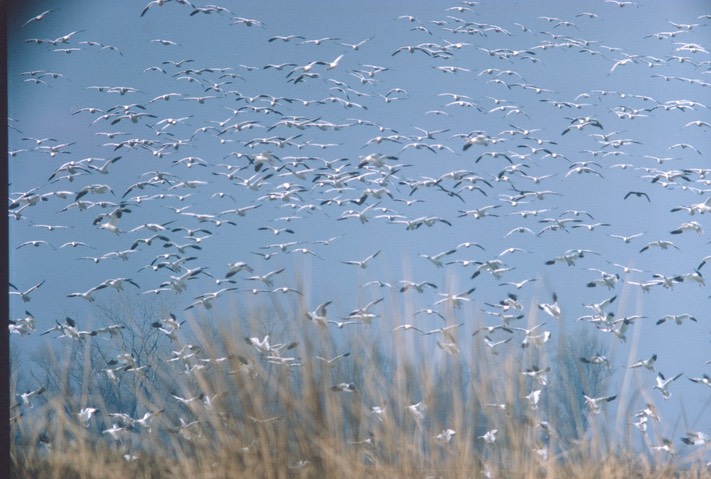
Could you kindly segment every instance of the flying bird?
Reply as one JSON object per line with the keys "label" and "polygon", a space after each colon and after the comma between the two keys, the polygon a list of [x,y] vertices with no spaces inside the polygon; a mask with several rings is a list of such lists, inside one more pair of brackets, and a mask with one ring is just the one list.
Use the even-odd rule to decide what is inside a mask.
{"label": "flying bird", "polygon": [[629,191],[624,197],[623,199],[625,200],[629,197],[633,195],[639,198],[640,197],[644,197],[649,201],[647,202],[651,202],[651,201],[648,194],[644,192],[636,191]]}
{"label": "flying bird", "polygon": [[659,390],[664,400],[671,398],[671,393],[668,389],[671,383],[683,375],[684,374],[680,373],[675,376],[666,379],[664,375],[660,371],[656,378],[656,385],[652,388]]}
{"label": "flying bird", "polygon": [[43,386],[39,388],[31,391],[27,391],[23,393],[18,393],[17,395],[21,400],[23,405],[28,408],[32,408],[31,399],[36,396],[40,395],[46,391],[46,388]]}
{"label": "flying bird", "polygon": [[631,368],[637,368],[642,367],[646,369],[654,372],[654,365],[657,359],[657,355],[653,354],[649,359],[643,359],[638,361],[634,363],[629,366]]}
{"label": "flying bird", "polygon": [[56,8],[55,9],[51,9],[43,12],[38,15],[35,16],[26,21],[22,26],[23,27],[24,27],[30,23],[35,22],[39,22],[45,19],[46,16],[51,13],[60,9]]}
{"label": "flying bird", "polygon": [[616,399],[616,395],[611,396],[595,397],[597,398],[590,397],[584,394],[585,401],[586,403],[586,407],[594,414],[599,414],[601,410],[601,403],[610,402]]}
{"label": "flying bird", "polygon": [[326,301],[326,302],[319,304],[316,309],[310,312],[305,312],[306,318],[323,327],[328,327],[327,308],[333,301]]}
{"label": "flying bird", "polygon": [[41,282],[36,284],[32,286],[28,289],[24,291],[20,291],[11,284],[10,286],[16,291],[10,291],[9,294],[19,296],[25,303],[31,301],[31,294],[33,293],[38,289],[44,284],[46,280],[42,280]]}
{"label": "flying bird", "polygon": [[538,308],[558,321],[560,319],[562,314],[558,301],[556,293],[553,293],[552,297],[553,301],[552,303],[539,303]]}
{"label": "flying bird", "polygon": [[362,260],[352,260],[340,261],[344,264],[353,265],[357,266],[361,269],[366,269],[369,263],[376,257],[380,254],[381,250],[378,251],[370,255]]}

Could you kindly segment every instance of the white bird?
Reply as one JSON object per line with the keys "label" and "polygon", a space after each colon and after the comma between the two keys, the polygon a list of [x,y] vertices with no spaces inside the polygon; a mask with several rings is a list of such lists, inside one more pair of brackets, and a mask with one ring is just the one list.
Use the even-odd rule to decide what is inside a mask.
{"label": "white bird", "polygon": [[463,146],[464,151],[468,150],[471,146],[476,145],[483,146],[487,146],[495,140],[483,132],[479,132],[472,136],[468,136],[464,145]]}
{"label": "white bird", "polygon": [[406,408],[413,417],[418,424],[424,419],[424,412],[425,406],[421,400],[420,402],[416,403],[406,406]]}
{"label": "white bird", "polygon": [[118,156],[111,159],[107,159],[101,166],[94,166],[87,162],[87,167],[92,170],[100,174],[104,174],[104,175],[109,173],[108,169],[109,165],[111,165],[123,157]]}
{"label": "white bird", "polygon": [[129,278],[112,278],[104,281],[98,286],[95,288],[99,290],[99,286],[108,287],[112,287],[119,291],[123,291],[123,284],[128,283],[134,286],[140,290],[140,286],[135,282]]}
{"label": "white bird", "polygon": [[316,356],[315,359],[317,359],[323,362],[327,365],[329,366],[333,364],[334,362],[347,357],[350,356],[350,352],[347,352],[328,359],[324,358],[320,356]]}
{"label": "white bird", "polygon": [[[93,222],[94,225],[99,225],[99,228],[118,234],[122,233],[118,226],[118,223],[122,216],[123,212],[130,212],[130,210],[122,207],[118,207],[108,214],[102,214],[97,217]],[[103,221],[103,220],[108,217],[107,221]]]}
{"label": "white bird", "polygon": [[635,413],[635,417],[646,418],[651,418],[656,421],[659,422],[662,420],[658,414],[657,409],[652,403],[647,403],[645,408]]}
{"label": "white bird", "polygon": [[350,320],[343,321],[327,320],[327,324],[333,324],[340,329],[348,325],[355,324],[362,324],[362,322],[360,321],[348,321]]}
{"label": "white bird", "polygon": [[101,432],[104,434],[108,434],[112,437],[114,441],[118,443],[122,442],[127,435],[129,435],[132,429],[130,425],[121,427],[118,424],[114,423],[111,428],[105,429]]}
{"label": "white bird", "polygon": [[522,342],[522,348],[527,348],[525,347],[532,346],[538,348],[542,347],[551,337],[551,331],[545,331],[538,335],[526,334]]}
{"label": "white bird", "polygon": [[454,343],[456,342],[456,337],[452,331],[457,328],[461,327],[465,323],[456,323],[458,324],[453,324],[443,327],[430,330],[424,333],[425,335],[442,334],[449,342]]}
{"label": "white bird", "polygon": [[407,331],[408,330],[414,330],[419,332],[425,335],[424,331],[413,325],[408,323],[409,324],[403,324],[399,325],[392,330],[393,332],[403,330]]}
{"label": "white bird", "polygon": [[456,431],[449,428],[444,430],[440,433],[434,436],[435,441],[441,445],[446,445],[450,443],[452,438],[456,435]]}
{"label": "white bird", "polygon": [[43,386],[39,388],[31,391],[27,391],[24,393],[18,393],[17,395],[21,400],[25,407],[31,408],[33,407],[30,401],[32,397],[40,395],[46,391],[46,388]]}
{"label": "white bird", "polygon": [[610,237],[622,240],[625,243],[629,243],[634,239],[639,237],[643,235],[645,233],[639,233],[629,236],[625,236],[612,234],[608,234]]}
{"label": "white bird", "polygon": [[245,270],[251,273],[253,272],[253,268],[248,264],[239,260],[238,262],[228,263],[228,270],[226,274],[225,273],[225,278],[229,278],[233,276],[243,270]]}
{"label": "white bird", "polygon": [[517,289],[520,289],[525,285],[530,282],[536,281],[538,279],[534,278],[528,278],[530,279],[525,279],[519,282],[506,282],[498,284],[501,286],[505,286],[508,285],[513,286]]}
{"label": "white bird", "polygon": [[435,265],[436,267],[441,268],[443,267],[442,259],[446,256],[454,253],[458,250],[453,249],[447,251],[441,252],[434,255],[419,254],[419,256],[427,259]]}
{"label": "white bird", "polygon": [[459,349],[455,342],[449,341],[444,342],[436,341],[436,345],[446,353],[456,357],[459,356]]}
{"label": "white bird", "polygon": [[648,425],[648,419],[646,416],[642,416],[635,422],[629,424],[633,425],[644,434],[646,434]]}
{"label": "white bird", "polygon": [[187,440],[191,440],[193,436],[193,430],[196,437],[202,437],[202,434],[200,426],[200,421],[196,420],[188,422],[181,417],[179,417],[180,422],[179,426],[166,428],[168,432],[176,433],[180,434],[183,438]]}
{"label": "white bird", "polygon": [[424,281],[420,282],[416,282],[405,280],[401,280],[397,283],[403,285],[399,289],[400,292],[403,292],[409,289],[415,289],[419,293],[423,293],[425,288],[430,288],[437,289],[437,285],[431,282]]}
{"label": "white bird", "polygon": [[648,243],[642,248],[638,251],[641,253],[653,247],[657,247],[663,250],[667,250],[669,247],[673,247],[679,251],[682,251],[670,241],[662,240],[653,241]]}
{"label": "white bird", "polygon": [[444,321],[446,321],[446,318],[439,312],[433,309],[429,308],[423,308],[414,313],[414,315],[422,314],[435,315],[442,319]]}
{"label": "white bird", "polygon": [[500,346],[507,343],[513,339],[510,337],[504,340],[495,341],[491,340],[488,336],[484,336],[484,341],[487,347],[491,350],[492,354],[497,355],[498,355],[498,351],[496,351],[497,346]]}
{"label": "white bird", "polygon": [[122,324],[115,324],[111,325],[94,330],[97,334],[104,333],[108,333],[112,337],[116,338],[120,337],[121,331],[127,327]]}
{"label": "white bird", "polygon": [[711,443],[711,436],[703,432],[698,431],[696,432],[687,432],[685,437],[680,438],[683,442],[688,445],[705,445]]}
{"label": "white bird", "polygon": [[264,24],[260,21],[259,20],[241,17],[233,17],[231,25],[232,24],[242,24],[248,27],[255,26],[255,25],[264,28]]}
{"label": "white bird", "polygon": [[711,377],[707,374],[703,374],[703,376],[701,377],[694,377],[696,378],[689,377],[688,379],[693,382],[698,384],[702,384],[707,386],[711,388]]}
{"label": "white bird", "polygon": [[331,391],[338,392],[356,392],[356,388],[355,384],[351,383],[340,383],[331,387]]}
{"label": "white bird", "polygon": [[643,359],[638,361],[634,363],[629,366],[631,368],[636,368],[643,367],[648,370],[653,371],[654,371],[654,365],[657,359],[657,355],[653,354],[650,358],[645,360]]}
{"label": "white bird", "polygon": [[679,227],[669,232],[672,234],[680,234],[686,231],[694,231],[699,235],[703,234],[703,229],[699,223],[695,221],[690,221],[692,222],[688,222],[682,223]]}
{"label": "white bird", "polygon": [[619,274],[613,274],[594,268],[586,268],[589,270],[598,272],[601,274],[601,278],[591,281],[587,283],[587,287],[595,287],[599,285],[605,286],[609,289],[614,289],[616,284],[620,279]]}
{"label": "white bird", "polygon": [[586,407],[594,414],[599,414],[601,410],[600,403],[609,402],[616,399],[617,395],[593,398],[583,394],[586,402]]}
{"label": "white bird", "polygon": [[339,43],[340,45],[349,47],[352,49],[357,51],[361,47],[366,43],[374,38],[374,36],[371,36],[355,44],[343,43]]}
{"label": "white bird", "polygon": [[371,414],[375,417],[376,417],[378,421],[382,422],[385,414],[385,410],[386,410],[384,406],[372,406],[369,408],[370,414]]}
{"label": "white bird", "polygon": [[331,70],[337,67],[342,58],[343,58],[344,54],[340,54],[336,59],[331,62],[320,62],[325,65],[327,70]]}
{"label": "white bird", "polygon": [[22,26],[23,27],[27,25],[32,22],[39,22],[43,20],[48,14],[58,10],[58,8],[54,8],[43,12],[38,15],[35,16],[26,21]]}
{"label": "white bird", "polygon": [[548,385],[548,378],[547,373],[549,373],[551,369],[549,366],[541,370],[538,366],[534,365],[530,368],[525,369],[527,370],[521,372],[522,375],[530,377],[537,382],[540,386],[544,387]]}
{"label": "white bird", "polygon": [[146,4],[140,16],[144,16],[150,8],[155,7],[160,7],[172,0],[154,0]]}
{"label": "white bird", "polygon": [[169,287],[177,293],[182,293],[187,288],[186,281],[196,279],[198,274],[207,274],[209,277],[209,273],[205,272],[203,267],[198,267],[193,269],[188,269],[182,274],[178,276],[172,275],[170,277],[170,281],[163,282],[158,286],[161,288],[165,287]]}
{"label": "white bird", "polygon": [[77,415],[81,423],[85,428],[89,428],[89,423],[94,414],[100,413],[100,410],[92,407],[88,407],[81,409]]}
{"label": "white bird", "polygon": [[371,312],[370,309],[384,300],[384,298],[382,297],[377,299],[370,302],[364,306],[356,309],[350,312],[347,319],[359,319],[369,325],[371,322],[377,315]]}
{"label": "white bird", "polygon": [[294,234],[294,231],[288,228],[277,228],[269,227],[263,226],[265,227],[259,227],[258,230],[271,231],[275,236],[284,233]]}
{"label": "white bird", "polygon": [[327,314],[327,308],[333,301],[328,301],[318,305],[314,311],[305,313],[307,318],[322,327],[327,327],[328,323]]}
{"label": "white bird", "polygon": [[[34,285],[28,289],[24,291],[10,291],[9,294],[12,295],[16,295],[21,298],[23,302],[29,302],[31,299],[30,295],[45,283],[46,280],[42,280],[41,282]],[[9,285],[15,289],[16,289],[13,284]]]}
{"label": "white bird", "polygon": [[554,319],[559,320],[561,317],[562,313],[558,302],[556,293],[552,294],[553,303],[539,303],[538,308],[553,317]]}
{"label": "white bird", "polygon": [[609,0],[604,0],[605,3],[610,3],[621,8],[628,6],[634,6],[639,7],[639,4],[629,1]]}
{"label": "white bird", "polygon": [[697,322],[697,319],[689,314],[685,313],[684,314],[666,315],[659,319],[656,323],[658,326],[666,321],[674,321],[678,325],[682,325],[684,320],[689,320]]}
{"label": "white bird", "polygon": [[477,329],[472,335],[472,336],[476,336],[480,332],[484,331],[489,334],[491,334],[500,329],[510,333],[514,331],[502,324],[501,325],[491,326],[483,326]]}
{"label": "white bird", "polygon": [[668,389],[669,385],[678,378],[682,376],[682,372],[673,377],[666,379],[663,374],[659,372],[656,378],[656,384],[653,388],[659,390],[665,400],[671,398],[671,393]]}
{"label": "white bird", "polygon": [[460,210],[459,218],[463,217],[470,216],[478,220],[487,216],[492,217],[498,217],[498,215],[488,213],[490,210],[501,207],[500,203],[495,205],[490,205],[482,207],[472,210],[466,210],[468,211]]}
{"label": "white bird", "polygon": [[93,287],[88,290],[84,292],[78,292],[70,293],[67,297],[71,298],[78,297],[82,298],[90,302],[95,302],[94,293],[97,291],[107,287],[107,284],[100,284],[100,285]]}
{"label": "white bird", "polygon": [[468,302],[472,300],[468,296],[477,289],[473,287],[463,292],[454,294],[452,293],[438,293],[438,295],[442,296],[442,299],[435,301],[434,304],[435,306],[439,304],[446,303],[450,304],[454,308],[459,308],[462,302]]}
{"label": "white bird", "polygon": [[476,438],[483,439],[486,444],[494,444],[496,441],[496,435],[498,431],[498,429],[492,429],[488,431],[483,435],[479,436]]}
{"label": "white bird", "polygon": [[35,329],[35,320],[33,316],[29,311],[25,311],[26,317],[15,320],[9,320],[9,332],[22,335],[28,335],[32,333]]}
{"label": "white bird", "polygon": [[666,438],[662,438],[662,444],[655,446],[650,446],[650,449],[660,452],[665,452],[670,455],[675,456],[676,452],[672,440]]}
{"label": "white bird", "polygon": [[702,127],[711,128],[711,124],[707,122],[699,120],[694,120],[689,122],[684,126],[686,127],[693,126],[697,126]]}
{"label": "white bird", "polygon": [[279,268],[281,269],[271,271],[263,275],[256,275],[246,278],[247,280],[256,281],[260,281],[270,287],[273,287],[273,277],[283,272],[286,268]]}
{"label": "white bird", "polygon": [[340,261],[344,264],[353,265],[357,266],[362,269],[366,269],[370,261],[372,260],[380,254],[381,250],[378,250],[378,251],[362,260],[358,261],[359,260],[354,260]]}
{"label": "white bird", "polygon": [[[188,344],[184,344],[180,350],[175,351],[171,351],[171,357],[172,358],[165,360],[169,362],[182,361],[195,357],[202,351],[202,347],[198,345]],[[136,367],[134,359],[134,363],[129,365],[132,367]]]}
{"label": "white bird", "polygon": [[204,306],[207,310],[212,309],[212,301],[218,297],[224,292],[237,290],[239,288],[233,287],[227,287],[221,289],[217,291],[205,293],[200,295],[196,297],[194,302],[184,309],[187,310],[199,305]]}
{"label": "white bird", "polygon": [[269,342],[269,335],[267,335],[261,340],[257,337],[246,337],[245,339],[247,343],[251,345],[260,353],[264,355],[272,354],[273,349]]}
{"label": "white bird", "polygon": [[534,390],[526,396],[523,398],[528,400],[529,408],[532,410],[537,410],[538,408],[538,403],[539,403],[542,391],[541,389],[537,389],[535,390]]}

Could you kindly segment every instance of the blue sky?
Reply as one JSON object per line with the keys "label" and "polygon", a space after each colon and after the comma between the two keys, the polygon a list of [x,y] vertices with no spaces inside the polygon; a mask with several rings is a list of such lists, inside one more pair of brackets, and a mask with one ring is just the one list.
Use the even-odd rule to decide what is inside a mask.
{"label": "blue sky", "polygon": [[[596,330],[616,360],[612,384],[625,378],[627,361],[659,354],[657,371],[696,377],[709,372],[709,288],[689,281],[644,292],[628,283],[691,273],[711,250],[707,233],[669,233],[690,220],[708,229],[708,215],[671,212],[676,206],[702,203],[709,198],[708,173],[709,127],[686,124],[711,121],[706,103],[709,82],[709,12],[702,1],[676,2],[673,12],[652,1],[622,8],[608,2],[505,2],[408,4],[391,2],[225,2],[230,12],[202,13],[173,1],[142,13],[144,2],[35,2],[11,10],[8,33],[10,185],[11,201],[24,192],[80,191],[86,185],[107,184],[114,193],[85,195],[82,200],[120,202],[125,191],[151,171],[167,171],[182,180],[207,182],[194,189],[157,185],[128,193],[118,235],[98,229],[93,219],[112,209],[62,210],[74,200],[51,197],[10,220],[10,280],[21,290],[45,280],[27,304],[11,296],[11,318],[21,317],[27,308],[37,319],[37,333],[12,339],[26,351],[51,338],[37,334],[67,315],[92,328],[92,305],[68,294],[85,291],[109,278],[129,277],[141,287],[125,286],[128,295],[155,289],[173,273],[143,269],[159,254],[175,251],[159,242],[138,247],[127,261],[78,259],[129,249],[136,239],[151,236],[150,231],[127,232],[141,224],[173,222],[168,227],[205,228],[211,232],[189,267],[203,266],[214,276],[195,279],[182,294],[160,293],[175,301],[174,313],[191,321],[272,302],[271,295],[244,292],[265,286],[237,273],[234,284],[215,285],[231,262],[246,261],[257,275],[284,268],[273,285],[299,288],[304,296],[295,300],[305,312],[328,300],[333,320],[382,295],[374,338],[407,321],[427,330],[440,325],[434,318],[413,317],[414,311],[431,306],[444,294],[476,289],[461,311],[434,306],[452,321],[465,321],[459,341],[466,345],[476,327],[497,322],[483,311],[515,291],[527,314],[520,326],[547,322],[546,328],[557,333],[557,325],[536,306],[557,294],[568,331],[595,327],[575,320],[590,312],[583,305],[618,295],[609,310],[618,318],[639,313],[625,343]],[[683,378],[673,386],[674,396],[665,402],[652,390],[654,375],[635,373],[634,380],[670,419],[662,433],[679,435],[686,428],[675,422],[684,409],[689,428],[709,431],[708,390]],[[421,256],[452,250],[464,242],[477,242],[484,248],[459,248],[445,260],[489,261],[511,246],[528,250],[501,257],[509,269],[499,280],[484,272],[472,280],[472,268],[453,263],[439,269]],[[47,179],[64,163],[93,157],[107,159],[121,155],[105,175],[95,172],[53,182]],[[344,171],[369,174],[338,193],[319,183],[324,161],[340,159]],[[509,234],[516,227],[542,231],[541,219],[562,217],[610,226]],[[362,285],[375,279],[395,284],[401,280],[430,281],[438,287],[420,294]],[[219,227],[170,210],[215,215],[224,210],[260,206]],[[270,176],[257,192],[213,173],[227,173],[225,164],[244,168],[237,177]],[[151,114],[135,122],[80,110],[134,104],[129,111]],[[254,254],[271,244],[292,241],[318,255],[281,252],[267,261]],[[394,157],[384,163],[402,165],[383,185],[384,167],[358,168],[361,158],[371,153]],[[219,297],[210,312],[199,306],[183,311],[198,295],[231,285],[239,289]],[[441,218],[445,221],[411,230],[378,214]],[[435,179],[455,170],[484,179],[476,183],[443,178],[437,186],[411,189],[412,182]],[[573,266],[544,264],[570,249],[593,250]],[[294,84],[290,69],[263,68],[270,64],[290,63],[304,67],[319,75]],[[326,199],[359,199],[366,188],[389,191],[380,201],[371,194],[363,204],[321,204]],[[601,276],[590,267],[622,276],[613,290],[585,285]],[[279,158],[257,173],[243,156],[268,152]],[[222,121],[227,126],[250,120],[256,127],[239,131],[195,130]],[[265,195],[285,190],[285,182],[303,189],[290,201],[264,199]],[[699,322],[654,325],[663,315],[689,313]],[[685,168],[687,179],[651,182],[651,174]],[[370,206],[390,210],[372,213],[366,223],[341,215]],[[464,152],[465,136],[478,130],[490,138],[488,145],[473,145]],[[475,219],[460,212],[496,204],[492,217]],[[254,143],[254,138],[299,136],[285,146]],[[152,140],[155,149],[109,145],[128,139]],[[553,191],[551,196],[504,201],[519,191]],[[601,123],[560,134],[579,117],[590,117]],[[382,250],[365,270],[342,262],[363,258]],[[672,241],[679,248],[639,250],[656,240]],[[167,197],[137,202],[137,195],[191,194],[183,200]],[[95,86],[136,88],[135,94],[98,91]],[[592,173],[570,173],[575,162],[591,162]],[[462,95],[476,106],[459,106],[443,93]],[[518,291],[499,283],[537,278]],[[310,126],[300,129],[278,123],[293,116]],[[207,167],[173,163],[190,156],[201,158]],[[27,42],[31,39],[57,39],[74,31],[66,43]],[[55,248],[69,241],[83,241],[92,248]],[[425,44],[429,51],[395,52],[401,47]],[[189,243],[183,232],[168,233],[174,244]],[[44,240],[53,246],[17,247],[29,240]],[[187,140],[178,150],[159,147],[176,139]],[[96,293],[97,301],[118,293],[107,287]],[[54,157],[44,147],[69,143]],[[644,233],[627,244],[608,235],[629,236]],[[697,102],[683,109],[669,107],[678,100]],[[625,275],[614,263],[643,270]],[[315,169],[300,177],[288,174],[290,169]],[[283,319],[302,325],[301,311]],[[292,229],[277,236],[260,227]],[[701,152],[671,147],[679,143],[691,144]],[[166,93],[178,93],[170,101],[151,100]],[[563,213],[567,210],[587,211],[593,218]],[[640,335],[632,358],[628,351],[634,335]],[[278,35],[299,35],[290,41],[269,40]],[[398,143],[373,138],[399,134]],[[610,134],[607,146],[591,134]],[[54,7],[41,21],[24,22]],[[646,197],[624,197],[629,191],[644,191]],[[271,105],[260,94],[284,98]],[[273,108],[274,112],[249,111],[252,106]],[[23,138],[53,138],[39,145]],[[68,226],[50,232],[39,224]],[[257,19],[262,25],[247,26],[241,19]],[[99,133],[125,132],[111,140]],[[191,59],[180,67],[163,62]],[[659,165],[652,157],[675,158]],[[483,190],[459,190],[469,183]],[[546,210],[524,218],[525,210]],[[412,138],[440,129],[430,138]],[[317,45],[304,41],[331,37]],[[501,174],[514,163],[519,171]],[[211,96],[200,103],[187,97]],[[341,56],[335,69],[325,66]],[[61,74],[56,79],[37,70]],[[315,243],[336,237],[329,245]]]}

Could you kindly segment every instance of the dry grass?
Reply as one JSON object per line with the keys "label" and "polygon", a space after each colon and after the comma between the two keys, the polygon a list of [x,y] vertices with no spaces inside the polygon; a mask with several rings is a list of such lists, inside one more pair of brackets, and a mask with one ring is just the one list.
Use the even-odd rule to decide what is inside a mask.
{"label": "dry grass", "polygon": [[[432,347],[433,338],[408,331],[390,333],[390,326],[359,331],[348,341],[335,343],[328,331],[308,322],[282,332],[272,330],[272,339],[285,334],[300,344],[292,350],[281,349],[280,357],[298,356],[298,367],[275,364],[244,341],[245,331],[258,331],[262,321],[250,325],[194,328],[194,342],[204,346],[199,358],[230,357],[224,362],[187,374],[182,365],[155,359],[145,379],[124,373],[117,384],[99,386],[96,359],[90,359],[92,346],[66,343],[76,356],[84,358],[81,370],[57,375],[64,381],[62,390],[31,409],[12,425],[16,441],[11,453],[14,477],[78,478],[158,478],[189,479],[251,477],[257,478],[474,477],[560,478],[630,478],[701,477],[709,472],[700,461],[682,460],[663,454],[639,451],[639,446],[609,435],[607,410],[596,416],[574,408],[569,418],[563,403],[573,403],[578,391],[564,392],[555,382],[575,380],[551,371],[546,399],[534,410],[523,397],[537,385],[519,373],[530,362],[555,365],[544,349],[533,350],[512,346],[506,354],[494,355],[474,341],[456,357]],[[135,419],[147,411],[164,410],[152,424],[150,432],[137,426],[118,442],[101,432],[120,421],[107,415],[121,407],[129,407]],[[75,412],[88,404],[102,410],[86,429],[76,420]],[[351,355],[330,365],[313,358],[348,351]],[[416,419],[406,407],[419,401],[426,405],[423,419]],[[334,392],[331,387],[341,382],[354,382],[357,392]],[[167,391],[186,397],[204,395],[187,406],[179,404]],[[488,444],[480,437],[489,429],[498,429],[495,444]],[[456,432],[448,443],[439,442],[436,436],[448,428]],[[186,422],[199,421],[195,427],[176,432],[182,417]],[[130,406],[115,406],[119,391]],[[381,418],[371,412],[370,406],[384,407]],[[68,363],[55,358],[54,368]],[[506,404],[506,409],[494,408],[489,404]],[[415,354],[431,354],[431,361]],[[40,437],[50,440],[50,445],[41,444]],[[199,364],[195,357],[188,365]],[[207,406],[204,397],[213,399]]]}

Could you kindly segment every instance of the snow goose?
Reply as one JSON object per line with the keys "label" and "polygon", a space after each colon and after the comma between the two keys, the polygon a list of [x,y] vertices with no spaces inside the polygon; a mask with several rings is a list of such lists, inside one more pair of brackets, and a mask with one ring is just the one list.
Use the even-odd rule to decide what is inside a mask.
{"label": "snow goose", "polygon": [[643,367],[646,369],[654,372],[654,365],[657,359],[657,355],[653,354],[649,359],[643,359],[638,361],[634,363],[629,366],[631,368],[636,368]]}
{"label": "snow goose", "polygon": [[659,390],[665,400],[671,398],[671,393],[668,389],[669,385],[678,378],[682,376],[682,372],[673,377],[666,379],[664,375],[660,372],[659,372],[656,379],[656,385],[652,388]]}
{"label": "snow goose", "polygon": [[617,395],[610,396],[606,396],[593,398],[583,394],[586,402],[586,407],[594,414],[599,414],[601,410],[600,403],[609,402],[616,399]]}
{"label": "snow goose", "polygon": [[80,412],[76,414],[80,422],[83,427],[87,428],[89,427],[89,423],[92,417],[96,414],[100,412],[100,410],[92,407],[87,407],[80,410]]}

